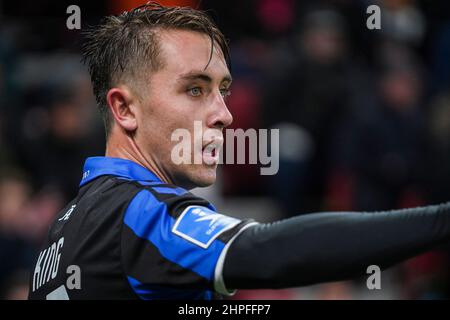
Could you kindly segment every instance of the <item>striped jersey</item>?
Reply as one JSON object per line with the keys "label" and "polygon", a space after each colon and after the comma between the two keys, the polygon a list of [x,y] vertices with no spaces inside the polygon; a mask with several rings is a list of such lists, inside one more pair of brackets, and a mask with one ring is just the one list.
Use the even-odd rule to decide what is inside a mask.
{"label": "striped jersey", "polygon": [[232,294],[225,286],[222,276],[222,270],[227,249],[240,232],[256,223],[249,220],[241,220],[218,213],[212,204],[182,188],[162,182],[153,172],[129,160],[106,157],[93,157],[86,160],[78,195],[58,214],[50,227],[46,241],[38,256],[30,277],[29,299],[212,299]]}

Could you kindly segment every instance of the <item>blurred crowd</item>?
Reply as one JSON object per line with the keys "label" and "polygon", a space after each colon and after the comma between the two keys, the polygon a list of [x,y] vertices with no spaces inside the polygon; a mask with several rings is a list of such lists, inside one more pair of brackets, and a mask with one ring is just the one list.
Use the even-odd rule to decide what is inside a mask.
{"label": "blurred crowd", "polygon": [[[450,3],[446,1],[392,0],[328,0],[316,1],[272,0],[204,1],[159,1],[164,4],[193,5],[207,10],[230,40],[233,84],[228,106],[234,117],[233,128],[280,128],[280,170],[276,176],[261,176],[257,165],[227,165],[221,168],[221,195],[224,200],[235,197],[266,197],[278,204],[280,218],[320,211],[355,210],[385,210],[450,201]],[[24,0],[18,5],[0,0],[0,299],[26,298],[29,274],[37,251],[54,216],[77,192],[84,158],[104,154],[104,131],[96,109],[88,74],[80,61],[79,49],[83,31],[66,29],[66,9],[69,4],[78,4],[81,8],[82,28],[99,23],[99,18],[147,2],[138,0],[53,2]],[[423,299],[450,298],[450,244],[408,261],[395,269],[393,280],[400,289],[392,298]],[[355,298],[349,291],[350,283],[341,283],[315,294],[314,298]],[[366,27],[367,7],[375,3],[381,7],[381,30],[370,30]],[[293,298],[293,292],[288,290],[257,297]]]}

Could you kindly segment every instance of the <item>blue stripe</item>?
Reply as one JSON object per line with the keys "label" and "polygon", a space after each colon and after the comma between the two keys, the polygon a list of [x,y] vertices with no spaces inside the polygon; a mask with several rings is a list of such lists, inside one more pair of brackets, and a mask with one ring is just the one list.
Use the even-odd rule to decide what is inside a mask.
{"label": "blue stripe", "polygon": [[143,284],[134,278],[128,275],[128,281],[134,291],[141,299],[146,300],[166,300],[170,299],[197,300],[212,300],[213,295],[211,291],[207,290],[193,290],[177,289],[147,284]]}
{"label": "blue stripe", "polygon": [[214,272],[217,261],[225,245],[225,244],[218,240],[214,240],[208,248],[204,249],[174,234],[172,230],[175,220],[168,213],[166,204],[157,200],[148,190],[143,190],[137,194],[130,204],[125,214],[124,223],[131,228],[136,235],[141,238],[146,239],[156,246],[164,258],[170,261],[190,270],[211,281],[214,279]]}
{"label": "blue stripe", "polygon": [[143,186],[147,186],[160,185],[164,184],[164,182],[158,180],[158,181],[139,180],[137,180],[129,178],[122,177],[118,177],[116,178],[129,181],[133,181]]}
{"label": "blue stripe", "polygon": [[175,188],[165,187],[153,187],[153,189],[159,193],[168,194],[173,194],[181,196],[182,195],[187,193],[187,190],[184,189],[179,187]]}
{"label": "blue stripe", "polygon": [[138,183],[142,185],[147,186],[162,184],[164,182],[158,181],[135,181]]}

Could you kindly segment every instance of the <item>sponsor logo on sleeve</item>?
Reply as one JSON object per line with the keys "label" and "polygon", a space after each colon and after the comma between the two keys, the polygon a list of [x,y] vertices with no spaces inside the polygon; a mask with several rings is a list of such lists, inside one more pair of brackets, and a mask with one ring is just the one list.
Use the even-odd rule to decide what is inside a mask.
{"label": "sponsor logo on sleeve", "polygon": [[172,229],[173,233],[205,249],[209,247],[212,242],[221,234],[239,224],[241,220],[220,214],[206,207],[200,206],[189,206],[180,215]]}

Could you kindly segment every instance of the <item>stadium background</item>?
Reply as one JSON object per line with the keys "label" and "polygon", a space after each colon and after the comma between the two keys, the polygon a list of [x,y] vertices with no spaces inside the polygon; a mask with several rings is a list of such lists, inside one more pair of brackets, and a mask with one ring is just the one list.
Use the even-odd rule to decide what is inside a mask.
{"label": "stadium background", "polygon": [[[188,5],[207,9],[230,41],[234,82],[229,107],[234,116],[233,128],[280,128],[280,170],[276,176],[260,176],[258,165],[229,165],[221,167],[217,185],[195,192],[209,199],[224,213],[266,221],[323,210],[381,210],[450,201],[450,5],[448,1],[377,0],[367,1],[334,0],[324,1],[262,0],[228,1],[187,1],[159,1],[163,4]],[[0,1],[0,296],[4,299],[26,298],[28,277],[34,257],[54,215],[76,193],[84,157],[104,154],[104,136],[101,122],[97,114],[86,69],[80,63],[81,31],[66,29],[66,8],[71,4],[80,5],[82,28],[99,23],[100,17],[142,4],[146,0],[80,1],[21,0],[17,1]],[[306,299],[436,299],[450,297],[450,247],[443,246],[382,273],[382,290],[368,291],[365,277],[349,281],[285,290],[241,291],[233,298]],[[381,6],[382,30],[366,29],[366,9],[371,3]]]}

